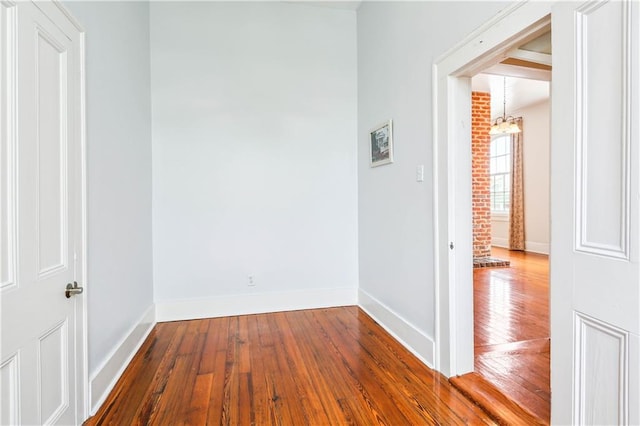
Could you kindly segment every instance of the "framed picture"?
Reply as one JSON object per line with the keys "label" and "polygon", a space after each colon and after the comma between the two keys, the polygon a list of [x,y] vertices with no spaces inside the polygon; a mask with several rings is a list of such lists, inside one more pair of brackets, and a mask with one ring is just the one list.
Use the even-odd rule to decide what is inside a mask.
{"label": "framed picture", "polygon": [[388,121],[373,129],[370,133],[370,167],[374,167],[394,162],[393,161],[393,137],[392,120]]}

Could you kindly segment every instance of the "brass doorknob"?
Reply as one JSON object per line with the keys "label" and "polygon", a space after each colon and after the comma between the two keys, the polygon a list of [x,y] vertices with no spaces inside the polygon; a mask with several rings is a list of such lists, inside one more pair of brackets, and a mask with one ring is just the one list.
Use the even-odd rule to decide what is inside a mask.
{"label": "brass doorknob", "polygon": [[77,282],[74,281],[72,285],[72,283],[68,283],[66,286],[65,294],[66,298],[70,298],[72,295],[81,294],[83,291],[83,287],[79,287]]}

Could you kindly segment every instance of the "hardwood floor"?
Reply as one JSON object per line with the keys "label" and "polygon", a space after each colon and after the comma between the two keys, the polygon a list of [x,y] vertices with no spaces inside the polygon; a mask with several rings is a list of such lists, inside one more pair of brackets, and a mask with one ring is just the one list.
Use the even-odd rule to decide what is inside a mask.
{"label": "hardwood floor", "polygon": [[97,414],[85,423],[89,425],[113,424],[212,425],[332,425],[355,424],[418,425],[495,424],[491,418],[449,384],[445,377],[429,369],[397,342],[358,307],[335,308],[220,318],[157,324]]}
{"label": "hardwood floor", "polygon": [[550,357],[549,302],[549,277],[548,256],[494,248],[491,256],[511,260],[511,268],[474,268],[474,322],[475,344],[475,371],[497,387],[506,395],[547,424],[550,420]]}

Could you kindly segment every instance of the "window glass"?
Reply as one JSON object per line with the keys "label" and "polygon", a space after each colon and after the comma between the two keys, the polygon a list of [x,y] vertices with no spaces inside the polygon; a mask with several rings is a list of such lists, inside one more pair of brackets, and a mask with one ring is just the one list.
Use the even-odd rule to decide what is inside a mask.
{"label": "window glass", "polygon": [[511,135],[501,135],[493,138],[491,142],[490,151],[490,182],[491,210],[495,213],[508,213],[509,209],[510,195],[510,184],[511,178],[510,174],[511,164]]}

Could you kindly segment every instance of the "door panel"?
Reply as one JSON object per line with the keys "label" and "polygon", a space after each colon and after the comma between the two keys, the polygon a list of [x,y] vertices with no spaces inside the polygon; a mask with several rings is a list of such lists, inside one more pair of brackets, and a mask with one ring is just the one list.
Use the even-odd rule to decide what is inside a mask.
{"label": "door panel", "polygon": [[627,418],[628,388],[625,383],[629,373],[627,365],[628,361],[627,354],[629,350],[628,333],[603,322],[580,314],[576,314],[576,332],[575,359],[577,375],[575,379],[578,396],[576,400],[576,424],[612,425],[617,424],[628,424]]}
{"label": "door panel", "polygon": [[638,412],[640,369],[638,362],[638,335],[640,331],[640,246],[638,197],[639,185],[638,82],[638,27],[640,23],[637,1],[603,1],[580,3],[564,2],[554,5],[552,17],[553,70],[552,125],[552,243],[551,248],[552,422],[560,424],[636,424],[640,422]]}
{"label": "door panel", "polygon": [[52,35],[47,34],[42,28],[36,28],[37,36],[36,87],[37,105],[36,115],[37,147],[37,176],[38,246],[38,267],[40,276],[65,268],[67,263],[66,243],[67,207],[65,194],[67,171],[65,160],[68,156],[66,135],[67,121],[67,93],[65,89],[67,78],[67,46],[59,45]]}
{"label": "door panel", "polygon": [[[628,52],[623,49],[626,29],[624,23],[628,13],[628,6],[621,2],[591,3],[579,10],[577,17],[575,52],[577,56],[576,60],[577,156],[577,203],[576,210],[579,214],[576,221],[577,249],[589,253],[628,259],[629,158],[629,141],[625,113],[628,109],[625,93],[629,87],[629,78],[625,69]],[[607,33],[607,37],[601,37],[601,33]]]}
{"label": "door panel", "polygon": [[65,298],[65,284],[77,281],[83,285],[83,267],[73,260],[83,253],[81,145],[81,42],[79,30],[56,4],[49,2],[2,2],[2,42],[2,166],[2,236],[8,235],[7,243],[3,242],[2,267],[3,286],[1,295],[2,341],[0,364],[2,368],[2,422],[8,424],[75,424],[83,421],[85,401],[83,381],[84,361],[83,319],[84,295]]}
{"label": "door panel", "polygon": [[[632,3],[611,1],[585,4],[575,10],[574,42],[576,95],[576,136],[577,166],[575,182],[576,205],[574,211],[578,212],[575,222],[576,250],[582,253],[575,256],[575,276],[574,297],[576,309],[638,333],[637,315],[626,315],[638,308],[638,298],[638,286],[631,281],[638,276],[638,264],[637,241],[631,241],[629,211],[633,207],[637,215],[637,201],[632,207],[630,165],[631,133],[630,99],[631,89],[629,65],[633,55],[629,22]],[[634,258],[630,258],[630,246],[634,242]],[[611,280],[616,280],[614,286],[607,283]],[[637,167],[637,159],[633,165]]]}
{"label": "door panel", "polygon": [[18,360],[17,353],[6,359],[0,366],[0,380],[1,386],[0,391],[2,396],[0,410],[0,424],[5,425],[10,425],[19,424],[19,388],[18,365]]}
{"label": "door panel", "polygon": [[57,418],[60,414],[69,405],[69,392],[68,379],[69,371],[67,359],[69,355],[67,351],[68,345],[67,332],[68,322],[65,320],[48,331],[39,339],[38,354],[39,361],[38,368],[38,378],[41,390],[40,396],[41,402],[42,419],[48,419],[43,422],[49,424],[51,420]]}
{"label": "door panel", "polygon": [[16,229],[15,225],[16,203],[15,178],[16,167],[15,108],[15,63],[16,17],[15,8],[7,4],[0,2],[0,29],[1,33],[0,54],[0,91],[2,95],[0,99],[0,137],[2,142],[0,148],[0,194],[2,202],[0,206],[0,294],[16,285]]}

